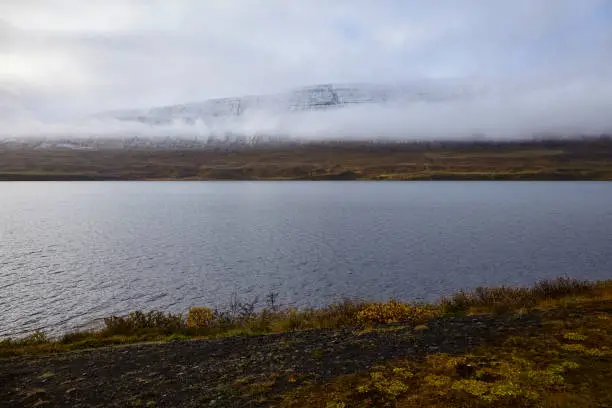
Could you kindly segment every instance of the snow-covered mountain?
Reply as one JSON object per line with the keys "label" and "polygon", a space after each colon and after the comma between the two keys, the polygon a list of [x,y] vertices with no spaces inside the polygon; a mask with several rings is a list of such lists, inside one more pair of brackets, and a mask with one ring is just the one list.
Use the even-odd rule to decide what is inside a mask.
{"label": "snow-covered mountain", "polygon": [[422,102],[436,102],[470,96],[473,90],[455,81],[421,81],[410,84],[394,85],[350,84],[325,84],[309,86],[278,94],[255,95],[204,100],[206,101],[157,107],[140,110],[136,109],[108,111],[96,116],[100,118],[111,118],[126,121],[135,121],[152,125],[160,125],[180,122],[193,125],[197,120],[208,122],[217,118],[246,115],[251,112],[281,113],[335,109],[364,104],[380,104]]}

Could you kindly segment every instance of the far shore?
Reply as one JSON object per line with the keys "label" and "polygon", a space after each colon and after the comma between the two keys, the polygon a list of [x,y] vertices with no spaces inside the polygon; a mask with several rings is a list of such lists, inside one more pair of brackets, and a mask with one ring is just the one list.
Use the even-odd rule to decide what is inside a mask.
{"label": "far shore", "polygon": [[191,177],[181,178],[177,177],[147,178],[142,179],[84,175],[77,174],[69,175],[39,174],[5,174],[0,174],[0,182],[21,181],[143,181],[147,182],[162,181],[275,181],[398,181],[517,181],[611,181],[612,177],[592,177],[579,174],[570,175],[566,174],[532,174],[528,175],[522,174],[463,174],[459,173],[442,175],[416,175],[404,178],[377,178],[347,177],[340,175],[331,175],[324,177],[278,178],[197,178]]}
{"label": "far shore", "polygon": [[612,139],[586,139],[521,142],[376,143],[362,143],[358,142],[291,144],[198,149],[176,149],[156,148],[84,150],[54,148],[40,149],[30,147],[12,148],[0,147],[0,181],[103,181],[136,180],[150,181],[193,180],[241,180],[245,181],[266,180],[315,181],[391,180],[404,181],[427,180],[564,180],[612,180]]}

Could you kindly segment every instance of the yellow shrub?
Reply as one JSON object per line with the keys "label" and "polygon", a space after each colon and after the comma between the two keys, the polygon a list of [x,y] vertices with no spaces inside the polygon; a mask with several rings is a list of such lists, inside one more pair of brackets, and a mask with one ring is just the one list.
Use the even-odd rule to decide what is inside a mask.
{"label": "yellow shrub", "polygon": [[421,323],[436,315],[437,311],[431,307],[421,306],[417,306],[391,299],[386,302],[377,302],[367,304],[357,315],[357,320],[362,323],[370,324],[375,323],[389,323],[400,322]]}
{"label": "yellow shrub", "polygon": [[203,307],[193,307],[189,309],[187,320],[187,326],[193,328],[209,328],[215,317],[213,310],[209,308]]}

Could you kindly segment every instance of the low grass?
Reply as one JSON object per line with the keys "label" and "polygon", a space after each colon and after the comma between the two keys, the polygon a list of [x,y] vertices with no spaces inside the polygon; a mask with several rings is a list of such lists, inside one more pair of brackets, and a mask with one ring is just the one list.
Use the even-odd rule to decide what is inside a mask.
{"label": "low grass", "polygon": [[591,299],[612,299],[612,280],[593,282],[564,278],[538,282],[530,287],[503,287],[477,288],[472,291],[461,291],[436,303],[409,303],[391,299],[385,302],[370,302],[347,300],[316,309],[298,309],[278,306],[276,293],[269,295],[266,300],[266,307],[256,311],[257,300],[246,302],[234,295],[224,310],[193,306],[186,315],[153,311],[147,312],[137,311],[124,316],[110,316],[104,320],[104,326],[97,330],[72,332],[57,338],[51,338],[41,331],[20,339],[7,339],[0,341],[0,357],[58,352],[151,341],[179,341],[183,340],[272,333],[325,328],[357,328],[361,330],[389,323],[400,323],[414,327],[424,327],[429,320],[443,316],[461,315],[477,313],[525,313],[535,308],[557,307]]}
{"label": "low grass", "polygon": [[[428,407],[610,407],[612,402],[612,313],[609,301],[585,296],[583,292],[571,305],[561,302],[545,313],[540,326],[533,328],[521,336],[503,336],[493,343],[460,355],[432,354],[413,359],[400,359],[372,368],[366,372],[337,377],[327,383],[304,386],[277,397],[279,407],[396,407],[405,408]],[[609,283],[598,285],[608,299],[612,292]]]}
{"label": "low grass", "polygon": [[486,312],[500,313],[522,309],[529,309],[544,303],[561,299],[570,299],[583,296],[599,298],[607,293],[612,285],[612,280],[593,282],[563,277],[551,280],[542,280],[529,287],[510,287],[506,286],[496,287],[478,287],[471,291],[460,291],[450,297],[441,299],[441,308],[447,313],[471,313]]}

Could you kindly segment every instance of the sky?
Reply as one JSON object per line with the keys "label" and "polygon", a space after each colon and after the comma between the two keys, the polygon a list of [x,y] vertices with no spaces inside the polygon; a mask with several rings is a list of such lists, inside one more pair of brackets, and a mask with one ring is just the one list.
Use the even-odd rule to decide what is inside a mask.
{"label": "sky", "polygon": [[[608,89],[612,75],[612,1],[604,0],[275,0],[0,0],[0,120],[57,120],[111,109],[141,108],[248,94],[273,93],[311,84],[337,82],[397,83],[422,78],[458,78],[495,84],[548,84],[550,91],[567,92],[566,85],[572,83],[579,99],[587,92]],[[596,100],[604,104],[608,94],[597,94]]]}

